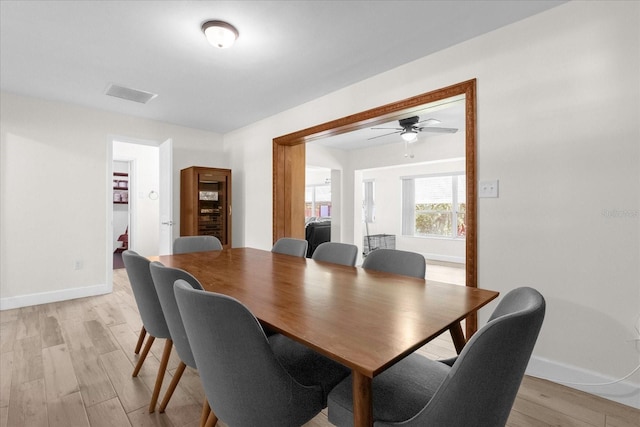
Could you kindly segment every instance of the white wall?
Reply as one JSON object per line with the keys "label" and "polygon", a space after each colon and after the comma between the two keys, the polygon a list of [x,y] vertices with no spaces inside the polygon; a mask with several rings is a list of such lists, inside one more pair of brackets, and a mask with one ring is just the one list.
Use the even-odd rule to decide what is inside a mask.
{"label": "white wall", "polygon": [[331,179],[331,169],[327,168],[316,168],[307,166],[305,173],[305,186],[314,185],[322,185]]}
{"label": "white wall", "polygon": [[[224,136],[226,149],[230,152],[233,172],[242,176],[242,186],[234,186],[234,200],[242,199],[242,217],[234,217],[234,244],[267,248],[271,247],[272,164],[272,138],[472,78],[477,78],[478,144],[478,179],[500,179],[500,198],[478,200],[478,258],[479,286],[505,293],[517,286],[532,285],[544,293],[549,307],[531,367],[534,374],[571,381],[596,382],[623,377],[638,365],[639,355],[633,344],[626,341],[639,336],[634,329],[640,310],[640,150],[640,80],[640,2],[571,2],[382,74]],[[610,388],[596,387],[588,391],[640,407],[639,374]],[[495,303],[480,311],[480,323],[485,322]],[[628,212],[626,216],[602,215],[614,211]]]}
{"label": "white wall", "polygon": [[[228,156],[223,153],[222,135],[60,103],[19,96],[3,92],[0,98],[0,166],[0,193],[2,201],[0,211],[0,308],[4,309],[108,292],[111,288],[111,271],[107,268],[113,252],[111,230],[107,223],[107,214],[112,202],[112,177],[109,173],[108,151],[114,136],[162,142],[172,137],[174,145],[174,220],[179,220],[179,169],[193,165],[229,167]],[[82,269],[76,270],[76,261],[81,261]],[[180,230],[176,225],[174,235]]]}

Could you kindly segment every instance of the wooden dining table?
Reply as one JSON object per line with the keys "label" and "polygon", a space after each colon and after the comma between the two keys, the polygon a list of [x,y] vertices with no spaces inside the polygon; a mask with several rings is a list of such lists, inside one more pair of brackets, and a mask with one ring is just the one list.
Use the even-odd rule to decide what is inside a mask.
{"label": "wooden dining table", "polygon": [[318,261],[251,248],[231,248],[226,250],[150,257],[151,261],[159,261],[166,266],[183,269],[194,275],[206,290],[231,296],[239,300],[266,326],[305,345],[351,369],[353,381],[354,426],[369,426],[373,425],[372,396],[372,381],[375,376],[449,329],[459,351],[465,343],[460,322],[498,296],[498,292],[470,287],[426,281],[422,279]]}

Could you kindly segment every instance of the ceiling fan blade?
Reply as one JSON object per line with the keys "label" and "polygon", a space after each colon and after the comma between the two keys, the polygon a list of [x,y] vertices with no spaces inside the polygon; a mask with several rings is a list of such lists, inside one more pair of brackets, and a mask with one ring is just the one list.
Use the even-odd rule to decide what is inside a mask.
{"label": "ceiling fan blade", "polygon": [[419,122],[418,124],[421,124],[423,127],[426,126],[437,124],[441,123],[441,121],[437,119],[433,118],[429,118]]}
{"label": "ceiling fan blade", "polygon": [[401,131],[395,131],[397,132],[393,132],[384,134],[369,138],[366,140],[370,140],[386,136],[399,133]]}
{"label": "ceiling fan blade", "polygon": [[421,127],[417,129],[421,132],[444,133],[455,133],[459,130],[456,128],[452,128],[434,127],[428,126],[426,127]]}
{"label": "ceiling fan blade", "polygon": [[373,128],[369,128],[372,130],[394,130],[401,131],[405,129],[401,128],[395,128],[379,127],[375,127]]}

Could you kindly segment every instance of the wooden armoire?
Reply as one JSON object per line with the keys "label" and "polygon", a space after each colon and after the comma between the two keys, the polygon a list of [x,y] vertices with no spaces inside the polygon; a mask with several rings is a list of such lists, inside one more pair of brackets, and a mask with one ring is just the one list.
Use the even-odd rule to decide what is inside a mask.
{"label": "wooden armoire", "polygon": [[181,171],[180,194],[180,236],[211,235],[217,237],[221,242],[224,248],[230,248],[232,240],[231,201],[231,170],[206,167],[192,166]]}

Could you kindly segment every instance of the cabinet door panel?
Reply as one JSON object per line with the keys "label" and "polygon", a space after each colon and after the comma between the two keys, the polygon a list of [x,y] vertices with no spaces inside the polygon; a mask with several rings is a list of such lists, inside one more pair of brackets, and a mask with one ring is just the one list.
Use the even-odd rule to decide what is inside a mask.
{"label": "cabinet door panel", "polygon": [[181,235],[211,235],[217,237],[225,247],[231,247],[231,171],[226,169],[191,167],[181,171]]}

